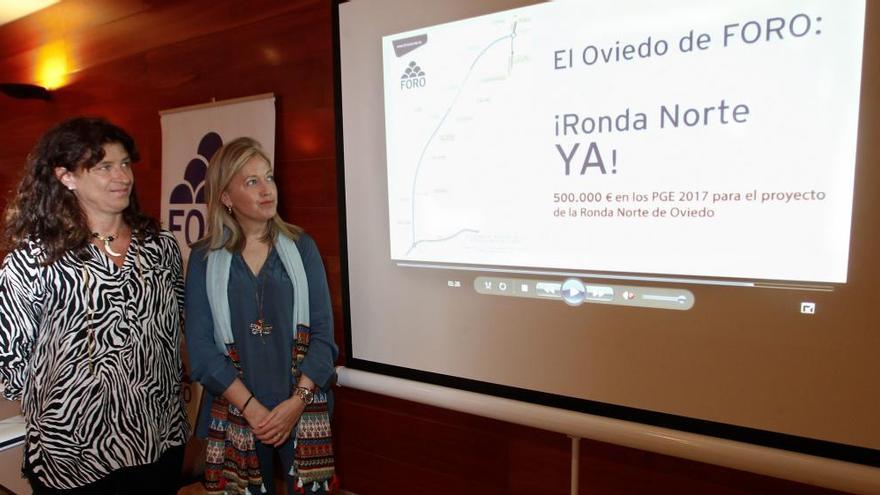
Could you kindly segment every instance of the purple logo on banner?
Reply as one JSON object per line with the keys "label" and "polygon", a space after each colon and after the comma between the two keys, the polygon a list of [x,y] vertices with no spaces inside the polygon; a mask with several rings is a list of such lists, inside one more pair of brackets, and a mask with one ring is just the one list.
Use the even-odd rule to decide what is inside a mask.
{"label": "purple logo on banner", "polygon": [[193,206],[206,204],[205,191],[205,179],[208,163],[212,157],[223,144],[221,136],[215,132],[209,132],[202,137],[198,146],[197,154],[188,164],[184,173],[184,181],[173,188],[169,200],[168,226],[171,233],[183,232],[186,243],[190,245],[201,238],[204,234],[205,228],[205,221],[202,211]]}

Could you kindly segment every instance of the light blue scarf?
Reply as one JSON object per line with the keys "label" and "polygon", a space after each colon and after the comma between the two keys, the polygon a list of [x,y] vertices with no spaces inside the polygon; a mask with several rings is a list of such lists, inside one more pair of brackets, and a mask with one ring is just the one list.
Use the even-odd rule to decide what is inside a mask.
{"label": "light blue scarf", "polygon": [[[213,318],[215,343],[220,351],[228,355],[227,345],[234,343],[234,338],[232,333],[228,291],[229,277],[232,258],[232,253],[224,248],[209,251],[207,264],[206,285],[208,299]],[[295,242],[282,233],[278,233],[275,243],[275,248],[292,283],[294,291],[293,310],[293,318],[291,330],[295,334],[298,325],[309,327],[309,295],[307,278],[300,254]]]}

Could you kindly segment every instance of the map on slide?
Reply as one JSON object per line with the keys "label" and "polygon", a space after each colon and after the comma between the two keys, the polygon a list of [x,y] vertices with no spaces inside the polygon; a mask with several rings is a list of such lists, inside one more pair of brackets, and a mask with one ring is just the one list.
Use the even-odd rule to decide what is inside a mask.
{"label": "map on slide", "polygon": [[439,244],[445,253],[450,249],[479,251],[479,235],[487,220],[480,217],[492,209],[491,201],[498,199],[484,181],[487,171],[503,168],[506,153],[497,149],[482,148],[481,142],[496,143],[504,129],[492,129],[492,124],[506,111],[499,106],[507,104],[506,86],[516,78],[516,73],[532,62],[527,55],[517,55],[517,29],[522,20],[513,15],[500,19],[488,19],[478,28],[484,36],[479,40],[460,39],[455,47],[444,41],[444,53],[432,57],[430,66],[418,65],[417,58],[410,61],[400,78],[399,87],[389,84],[389,88],[417,91],[410,99],[400,98],[395,102],[402,130],[409,136],[388,152],[395,154],[391,199],[391,206],[398,215],[394,227],[395,250],[402,250],[407,256],[436,251]]}

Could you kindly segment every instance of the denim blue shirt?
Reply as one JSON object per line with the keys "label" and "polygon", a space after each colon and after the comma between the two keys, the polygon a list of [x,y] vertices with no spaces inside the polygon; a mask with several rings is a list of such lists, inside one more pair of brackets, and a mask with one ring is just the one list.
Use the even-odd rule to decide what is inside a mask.
{"label": "denim blue shirt", "polygon": [[[270,409],[289,397],[294,382],[290,371],[295,332],[292,327],[294,288],[277,252],[273,247],[258,274],[254,274],[239,253],[233,254],[227,291],[230,310],[231,325],[243,372],[243,382],[259,401]],[[238,375],[229,358],[219,351],[214,341],[214,327],[206,292],[206,250],[201,248],[191,251],[186,279],[185,330],[192,377],[203,385],[206,392],[202,401],[196,434],[203,437],[207,434],[211,401],[226,390]],[[332,311],[325,273],[316,245],[309,236],[302,234],[296,244],[301,255],[308,282],[311,332],[309,350],[300,367],[301,371],[325,391],[335,373],[334,363],[338,352],[333,336]],[[263,320],[274,327],[269,335],[253,335],[249,326],[258,320],[262,314]]]}

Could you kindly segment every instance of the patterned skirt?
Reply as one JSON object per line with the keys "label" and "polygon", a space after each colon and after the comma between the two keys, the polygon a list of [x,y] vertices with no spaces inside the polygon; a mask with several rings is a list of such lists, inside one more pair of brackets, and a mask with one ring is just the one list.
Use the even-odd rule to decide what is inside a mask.
{"label": "patterned skirt", "polygon": [[[263,482],[255,447],[255,439],[250,427],[238,409],[220,395],[213,400],[207,444],[205,475],[205,490],[212,495],[246,495],[266,492]],[[299,493],[329,491],[336,489],[337,481],[335,474],[328,402],[328,395],[324,392],[316,389],[313,402],[306,406],[292,434],[295,444],[295,454],[290,472],[295,484],[294,490]],[[310,329],[301,324],[297,329],[296,343],[294,347],[291,371],[295,384],[300,375],[299,364],[308,352]],[[235,344],[227,345],[228,354],[241,379],[242,371],[239,356]]]}

